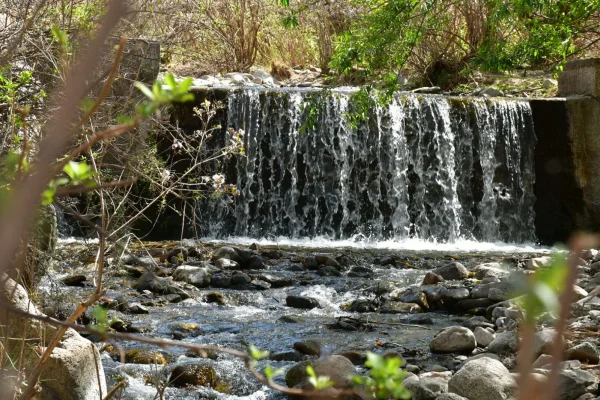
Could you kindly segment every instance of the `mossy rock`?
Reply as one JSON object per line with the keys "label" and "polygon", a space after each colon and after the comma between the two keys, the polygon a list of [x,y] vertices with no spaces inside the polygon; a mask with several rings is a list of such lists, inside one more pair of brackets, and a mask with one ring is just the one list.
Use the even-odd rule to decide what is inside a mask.
{"label": "mossy rock", "polygon": [[174,387],[180,387],[199,386],[208,387],[216,389],[219,384],[220,383],[215,370],[211,366],[205,365],[188,365],[175,367],[171,373],[169,380],[169,384]]}
{"label": "mossy rock", "polygon": [[155,364],[166,365],[167,361],[165,357],[159,352],[141,349],[132,349],[125,353],[125,363],[144,364]]}

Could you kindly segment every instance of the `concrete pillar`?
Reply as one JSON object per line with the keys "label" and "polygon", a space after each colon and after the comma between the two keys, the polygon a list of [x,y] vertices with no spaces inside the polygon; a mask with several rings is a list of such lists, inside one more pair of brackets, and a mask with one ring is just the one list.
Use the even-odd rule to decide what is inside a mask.
{"label": "concrete pillar", "polygon": [[576,182],[583,192],[584,218],[579,221],[578,228],[589,230],[600,231],[600,58],[575,61],[567,64],[559,79],[559,95],[566,97],[566,107],[569,126],[569,136],[571,143]]}

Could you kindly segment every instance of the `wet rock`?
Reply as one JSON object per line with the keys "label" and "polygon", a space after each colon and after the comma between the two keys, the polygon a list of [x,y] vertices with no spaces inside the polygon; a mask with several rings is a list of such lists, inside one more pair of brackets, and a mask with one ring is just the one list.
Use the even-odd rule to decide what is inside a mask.
{"label": "wet rock", "polygon": [[235,270],[240,269],[240,264],[235,261],[224,258],[220,258],[222,259],[217,259],[215,262],[215,266],[220,269],[223,270]]}
{"label": "wet rock", "polygon": [[352,351],[347,351],[349,352],[343,352],[339,354],[339,355],[344,357],[348,359],[352,362],[353,365],[363,365],[367,361],[367,357],[365,353],[361,353]]}
{"label": "wet rock", "polygon": [[414,324],[421,325],[433,325],[433,321],[431,317],[425,314],[416,314],[414,315],[409,315],[401,318],[398,320],[402,323]]}
{"label": "wet rock", "polygon": [[290,307],[304,309],[311,309],[321,307],[316,299],[310,297],[300,296],[295,296],[291,295],[286,297],[286,305]]}
{"label": "wet rock", "polygon": [[440,286],[431,286],[427,287],[421,288],[426,297],[428,304],[433,306],[435,304],[441,301],[441,299],[444,288]]}
{"label": "wet rock", "polygon": [[80,274],[75,274],[77,275],[71,275],[64,278],[61,281],[64,285],[69,286],[84,286],[83,284],[87,279],[88,278],[84,275]]}
{"label": "wet rock", "polygon": [[224,296],[221,292],[211,292],[206,295],[205,300],[208,303],[216,303],[221,305],[225,305],[226,304]]}
{"label": "wet rock", "polygon": [[299,352],[300,351],[292,350],[294,351],[289,351],[279,352],[272,354],[269,358],[274,361],[290,361],[297,362],[302,361],[305,359],[305,355]]}
{"label": "wet rock", "polygon": [[255,280],[251,281],[249,285],[248,285],[250,290],[267,290],[271,288],[271,284],[267,282],[260,280]]}
{"label": "wet rock", "polygon": [[376,257],[373,261],[374,265],[385,266],[394,266],[396,265],[396,261],[394,257],[390,256],[379,256],[381,257]]}
{"label": "wet rock", "polygon": [[374,326],[368,323],[358,319],[341,317],[335,323],[326,325],[327,328],[335,330],[350,331],[362,331],[360,332],[369,331],[374,331]]}
{"label": "wet rock", "polygon": [[487,298],[478,298],[476,299],[470,299],[462,300],[456,303],[454,307],[456,310],[464,312],[470,312],[475,313],[478,315],[485,315],[487,308],[495,302]]}
{"label": "wet rock", "polygon": [[353,301],[352,301],[348,307],[348,311],[355,312],[363,313],[366,312],[373,312],[377,310],[377,308],[373,303],[371,300],[365,299],[357,299]]}
{"label": "wet rock", "polygon": [[288,387],[293,387],[307,381],[308,377],[306,370],[307,365],[312,366],[317,376],[328,376],[333,383],[333,387],[338,388],[347,388],[352,386],[352,378],[356,373],[356,369],[350,360],[344,356],[333,355],[322,359],[309,360],[298,363],[291,367],[286,373],[285,380]]}
{"label": "wet rock", "polygon": [[458,301],[467,299],[470,297],[470,293],[468,289],[464,288],[445,288],[441,294],[442,301],[445,303],[450,303],[450,304],[458,302]]}
{"label": "wet rock", "polygon": [[197,287],[202,288],[210,286],[211,280],[212,270],[208,268],[197,267],[193,266],[183,265],[176,268],[173,274],[173,279],[176,281],[180,281],[185,282]]}
{"label": "wet rock", "polygon": [[342,267],[338,261],[329,255],[327,254],[316,254],[314,257],[318,264],[330,267],[333,267],[341,271]]}
{"label": "wet rock", "polygon": [[417,88],[412,90],[412,93],[425,94],[436,94],[441,93],[441,88],[436,86],[432,87],[425,87]]}
{"label": "wet rock", "polygon": [[149,309],[139,303],[132,303],[128,305],[127,309],[129,313],[134,314],[149,314]]}
{"label": "wet rock", "polygon": [[560,372],[560,382],[558,400],[575,400],[580,396],[588,392],[590,386],[592,386],[591,391],[595,393],[598,386],[597,378],[592,374],[586,371],[580,370],[564,370]]}
{"label": "wet rock", "polygon": [[423,280],[422,285],[434,285],[439,283],[444,282],[444,278],[437,274],[433,272],[427,272]]}
{"label": "wet rock", "polygon": [[271,285],[271,288],[278,288],[290,286],[293,284],[293,280],[290,278],[281,278],[271,275],[267,275],[263,274],[257,278],[268,283]]}
{"label": "wet rock", "polygon": [[255,256],[250,257],[246,264],[246,268],[252,270],[256,270],[265,269],[266,267],[265,259],[263,257],[254,255]]}
{"label": "wet rock", "polygon": [[217,288],[228,288],[231,286],[232,282],[232,277],[228,275],[222,274],[214,274],[211,279],[210,286]]}
{"label": "wet rock", "polygon": [[302,262],[305,268],[311,270],[316,270],[319,268],[319,264],[314,256],[307,256],[309,257],[305,257]]}
{"label": "wet rock", "polygon": [[342,273],[336,268],[332,266],[324,266],[322,267],[321,267],[317,270],[317,274],[320,276],[342,276]]}
{"label": "wet rock", "polygon": [[413,314],[422,313],[423,309],[417,304],[413,303],[406,303],[394,301],[388,301],[381,306],[380,312],[384,314],[399,314],[408,313]]}
{"label": "wet rock", "polygon": [[283,253],[281,250],[273,249],[268,249],[270,250],[265,250],[260,252],[260,256],[270,259],[279,259],[283,257]]}
{"label": "wet rock", "polygon": [[495,338],[495,334],[493,330],[489,328],[485,329],[481,327],[477,327],[474,331],[474,335],[476,339],[478,346],[482,347],[486,347],[493,342],[494,338]]}
{"label": "wet rock", "polygon": [[348,277],[358,277],[368,279],[372,279],[374,275],[374,274],[371,268],[360,266],[356,266],[352,268],[351,268],[349,272],[348,273]]}
{"label": "wet rock", "polygon": [[170,376],[169,381],[170,386],[182,388],[182,387],[197,386],[209,387],[213,388],[217,386],[217,375],[215,371],[212,367],[205,365],[188,365],[184,366],[178,366],[173,369]]}
{"label": "wet rock", "polygon": [[279,320],[286,323],[299,323],[305,321],[300,317],[292,315],[285,315],[281,317],[280,316]]}
{"label": "wet rock", "polygon": [[506,332],[497,333],[493,341],[487,346],[486,350],[491,353],[500,354],[512,354],[517,351],[518,347],[518,336],[516,331],[504,331]]}
{"label": "wet rock", "polygon": [[578,360],[582,362],[593,364],[597,364],[599,361],[598,351],[596,345],[590,342],[584,342],[571,348],[566,352],[566,358],[569,360]]}
{"label": "wet rock", "polygon": [[306,340],[294,343],[293,348],[303,354],[307,355],[321,357],[321,346],[319,342],[314,340]]}
{"label": "wet rock", "polygon": [[438,396],[447,392],[448,390],[448,376],[441,374],[433,374],[431,375],[418,377],[416,376],[405,379],[403,383],[406,389],[410,391],[412,395],[412,400],[436,400]]}
{"label": "wet rock", "polygon": [[244,273],[235,273],[231,278],[231,285],[243,285],[247,284],[251,282],[251,277],[248,275]]}
{"label": "wet rock", "polygon": [[466,279],[469,275],[469,271],[461,264],[457,262],[453,262],[446,265],[436,268],[433,272],[446,280],[461,280]]}
{"label": "wet rock", "polygon": [[163,297],[163,298],[166,302],[171,303],[179,303],[184,300],[180,295],[176,294],[169,294],[164,296]]}
{"label": "wet rock", "polygon": [[474,350],[476,346],[476,340],[472,331],[465,327],[453,326],[444,329],[437,334],[430,343],[429,346],[431,351],[439,353],[460,352],[470,352]]}
{"label": "wet rock", "polygon": [[214,350],[202,350],[202,351],[198,349],[190,349],[185,353],[186,357],[195,358],[201,358],[214,360],[218,359],[218,353]]}
{"label": "wet rock", "polygon": [[154,293],[161,294],[175,294],[180,296],[181,298],[186,299],[192,297],[185,291],[176,286],[168,280],[164,278],[160,278],[155,275],[151,272],[147,271],[140,277],[136,283],[135,288],[137,291],[142,292],[145,290],[148,290]]}
{"label": "wet rock", "polygon": [[180,322],[178,323],[174,323],[169,326],[172,334],[177,333],[183,334],[185,338],[186,337],[195,337],[199,336],[202,332],[200,327],[197,323],[185,322]]}
{"label": "wet rock", "polygon": [[513,399],[516,387],[515,383],[508,369],[500,362],[491,358],[483,357],[478,359],[467,362],[449,381],[448,386],[448,391],[470,399],[502,400]]}
{"label": "wet rock", "polygon": [[177,247],[168,251],[166,255],[166,259],[170,262],[175,263],[181,263],[188,260],[189,254],[188,250],[185,248],[181,247]]}
{"label": "wet rock", "polygon": [[251,250],[242,249],[235,247],[226,246],[218,249],[214,252],[212,257],[215,262],[220,259],[227,259],[233,261],[237,263],[241,266],[245,266],[252,256]]}
{"label": "wet rock", "polygon": [[144,364],[155,364],[166,365],[167,362],[164,356],[159,352],[141,349],[132,349],[125,353],[125,363]]}
{"label": "wet rock", "polygon": [[395,291],[390,294],[390,299],[399,301],[405,303],[411,303],[418,304],[421,308],[425,310],[429,308],[429,305],[427,300],[427,296],[424,292],[416,290],[411,288],[403,291]]}

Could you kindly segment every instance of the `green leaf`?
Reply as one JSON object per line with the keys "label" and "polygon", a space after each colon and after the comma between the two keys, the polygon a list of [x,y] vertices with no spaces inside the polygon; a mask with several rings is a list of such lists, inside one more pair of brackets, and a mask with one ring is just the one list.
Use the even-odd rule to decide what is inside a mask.
{"label": "green leaf", "polygon": [[259,360],[265,358],[269,356],[269,352],[267,351],[261,351],[252,344],[248,346],[248,350],[250,357],[254,360]]}
{"label": "green leaf", "polygon": [[149,99],[151,100],[155,100],[155,96],[152,90],[149,88],[144,84],[140,82],[135,82],[134,85],[139,90]]}

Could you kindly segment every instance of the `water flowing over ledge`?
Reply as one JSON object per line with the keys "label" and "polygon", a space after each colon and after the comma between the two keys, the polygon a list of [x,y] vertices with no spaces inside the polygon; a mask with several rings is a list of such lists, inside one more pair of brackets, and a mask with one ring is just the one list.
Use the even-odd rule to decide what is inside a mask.
{"label": "water flowing over ledge", "polygon": [[339,241],[359,235],[379,243],[432,244],[437,248],[444,243],[534,243],[534,149],[536,141],[529,102],[506,99],[469,99],[398,94],[388,106],[374,105],[368,112],[365,120],[353,127],[348,116],[355,108],[349,92],[328,92],[326,96],[313,91],[274,91],[245,89],[228,93],[228,127],[244,130],[247,157],[239,157],[229,166],[228,178],[235,180],[240,194],[233,207],[220,200],[200,203],[198,209],[201,234],[215,238],[234,236],[255,238],[284,236],[290,239],[324,237]]}

